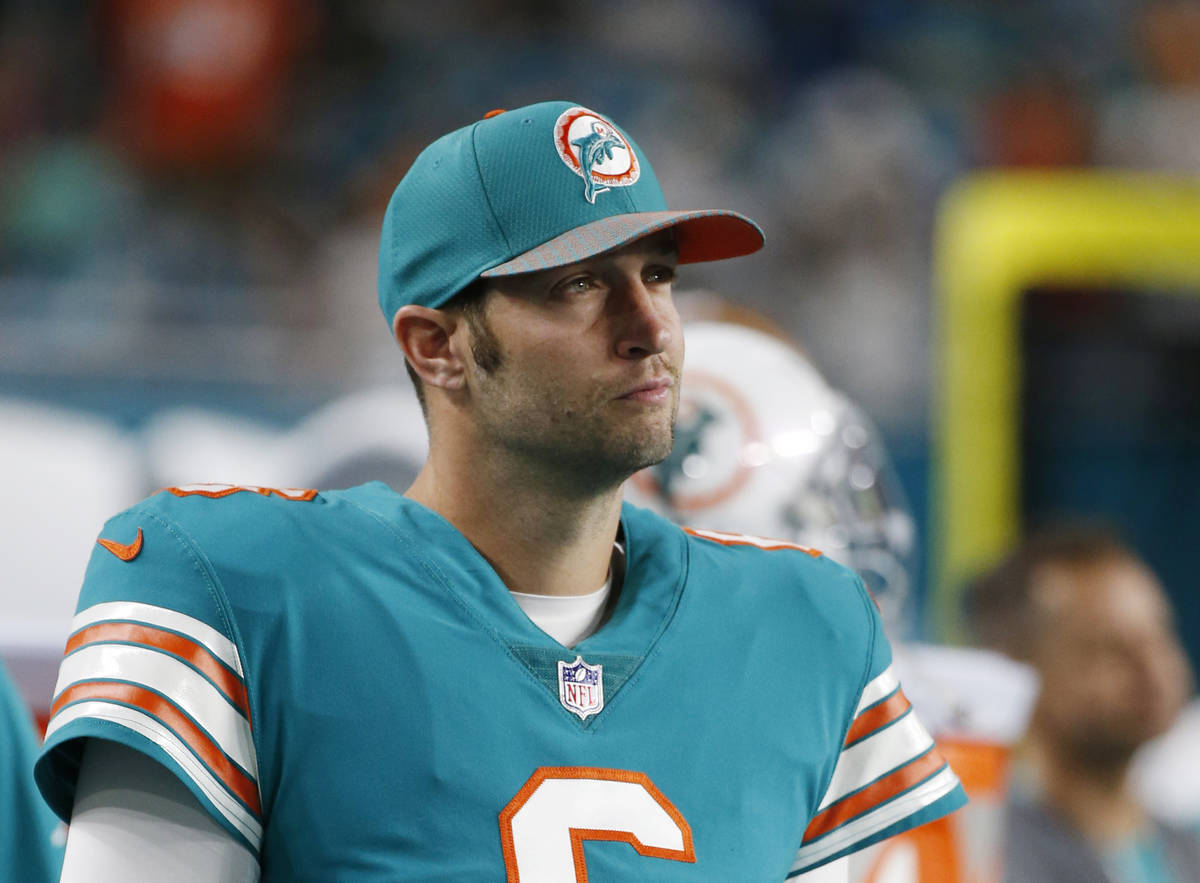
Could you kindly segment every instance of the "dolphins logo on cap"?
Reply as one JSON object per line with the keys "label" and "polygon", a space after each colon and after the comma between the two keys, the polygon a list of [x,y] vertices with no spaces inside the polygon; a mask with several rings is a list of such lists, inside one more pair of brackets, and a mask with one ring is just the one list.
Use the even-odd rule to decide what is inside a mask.
{"label": "dolphins logo on cap", "polygon": [[584,108],[574,107],[562,113],[555,124],[555,144],[564,163],[584,179],[584,198],[594,205],[597,196],[615,186],[629,186],[640,178],[640,167],[632,147],[611,122]]}
{"label": "dolphins logo on cap", "polygon": [[593,176],[593,167],[614,159],[614,150],[629,150],[615,135],[613,129],[598,121],[593,121],[591,127],[593,132],[570,142],[572,146],[577,147],[579,152],[579,160],[585,183],[585,198],[594,205],[596,194],[606,191],[608,187],[600,185]]}

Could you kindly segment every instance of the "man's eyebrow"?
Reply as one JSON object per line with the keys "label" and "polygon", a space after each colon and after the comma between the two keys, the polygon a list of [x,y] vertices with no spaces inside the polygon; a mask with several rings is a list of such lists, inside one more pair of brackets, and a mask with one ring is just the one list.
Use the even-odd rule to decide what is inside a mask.
{"label": "man's eyebrow", "polygon": [[541,280],[547,275],[558,277],[565,277],[585,267],[592,261],[624,255],[630,252],[644,250],[657,257],[676,259],[678,255],[675,232],[672,228],[652,233],[621,245],[610,250],[580,260],[570,264],[519,274],[491,277],[489,288],[500,290],[513,290],[513,286],[528,284],[528,280]]}
{"label": "man's eyebrow", "polygon": [[678,256],[678,250],[674,229],[668,229],[655,232],[626,243],[598,256],[615,256],[627,253],[631,251],[646,249],[662,256]]}

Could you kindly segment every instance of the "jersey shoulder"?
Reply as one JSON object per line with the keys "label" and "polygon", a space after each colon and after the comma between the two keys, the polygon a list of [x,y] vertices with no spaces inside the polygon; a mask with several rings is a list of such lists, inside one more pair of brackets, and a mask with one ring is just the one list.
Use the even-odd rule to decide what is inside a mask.
{"label": "jersey shoulder", "polygon": [[213,601],[221,595],[216,569],[225,561],[248,567],[258,562],[287,562],[309,534],[326,502],[315,490],[291,488],[279,489],[213,484],[166,488],[112,517],[103,525],[93,546],[76,612],[100,603],[116,600],[154,603],[209,620]]}
{"label": "jersey shoulder", "polygon": [[37,782],[47,802],[62,818],[69,818],[83,743],[91,737],[117,741],[154,758],[180,778],[217,821],[256,852],[263,832],[253,708],[255,685],[244,640],[253,620],[271,621],[289,607],[289,591],[305,585],[322,540],[336,547],[361,533],[369,519],[352,502],[354,493],[216,485],[194,485],[163,490],[106,521],[92,550],[55,689],[43,751],[36,767]]}
{"label": "jersey shoulder", "polygon": [[877,608],[857,574],[814,549],[791,541],[699,527],[681,527],[654,512],[625,503],[622,513],[622,526],[633,544],[632,557],[650,546],[651,556],[665,573],[678,566],[686,575],[685,595],[689,604],[724,622],[732,617],[786,630],[794,641],[799,635],[829,645],[846,667],[870,657],[874,674],[891,659],[882,635]]}
{"label": "jersey shoulder", "polygon": [[878,639],[879,624],[877,608],[859,576],[853,571],[822,554],[819,550],[786,540],[699,528],[682,528],[688,542],[691,578],[709,585],[713,591],[727,592],[736,587],[743,603],[756,600],[769,607],[778,609],[795,608],[796,614],[814,623],[823,623],[838,634],[839,643],[851,638],[858,652],[867,652]]}

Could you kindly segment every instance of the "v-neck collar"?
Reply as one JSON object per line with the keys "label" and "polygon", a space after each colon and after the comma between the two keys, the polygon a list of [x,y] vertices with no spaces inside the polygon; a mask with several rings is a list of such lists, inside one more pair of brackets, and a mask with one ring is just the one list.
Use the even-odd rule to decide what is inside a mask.
{"label": "v-neck collar", "polygon": [[609,617],[600,629],[572,648],[565,647],[535,625],[521,609],[497,573],[462,533],[437,512],[376,482],[343,492],[356,504],[392,524],[406,544],[403,553],[418,556],[424,566],[478,623],[481,628],[518,658],[531,648],[565,658],[606,656],[627,658],[634,669],[649,655],[673,619],[681,599],[688,564],[686,537],[679,528],[656,514],[624,503],[620,522],[625,544],[626,566],[620,593]]}

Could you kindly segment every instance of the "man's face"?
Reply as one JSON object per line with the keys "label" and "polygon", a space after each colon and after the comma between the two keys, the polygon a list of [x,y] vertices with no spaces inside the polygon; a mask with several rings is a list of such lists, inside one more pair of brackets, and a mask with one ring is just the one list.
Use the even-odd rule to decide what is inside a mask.
{"label": "man's face", "polygon": [[470,331],[474,356],[468,380],[474,417],[485,442],[514,455],[519,462],[548,468],[587,489],[618,484],[635,471],[663,459],[671,449],[683,347],[680,323],[671,295],[677,256],[669,233],[646,237],[620,250],[560,268],[494,280],[482,318]]}
{"label": "man's face", "polygon": [[1115,557],[1083,566],[1048,565],[1040,569],[1033,589],[1044,623],[1036,639],[1032,661],[1041,674],[1043,684],[1037,716],[1046,734],[1086,763],[1126,760],[1135,748],[1167,729],[1183,706],[1191,682],[1186,660],[1176,636],[1162,589],[1149,571],[1134,561]]}

